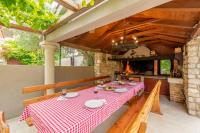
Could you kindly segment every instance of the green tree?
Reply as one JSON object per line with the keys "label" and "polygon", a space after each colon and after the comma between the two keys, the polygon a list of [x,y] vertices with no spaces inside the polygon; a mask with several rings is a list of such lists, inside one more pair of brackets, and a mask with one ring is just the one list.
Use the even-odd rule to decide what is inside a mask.
{"label": "green tree", "polygon": [[166,75],[170,74],[171,70],[171,61],[169,60],[161,60],[160,63],[161,74],[165,74]]}
{"label": "green tree", "polygon": [[39,43],[42,40],[40,35],[28,32],[12,29],[4,28],[3,30],[4,36],[8,37],[13,38],[12,40],[8,40],[4,42],[3,47],[5,51],[4,53],[4,57],[8,60],[9,60],[13,59],[18,61],[22,64],[28,65],[29,64],[35,64],[39,65],[43,64],[43,57],[44,59],[43,50],[40,48]]}
{"label": "green tree", "polygon": [[3,32],[6,37],[10,37],[14,38],[17,44],[21,46],[26,50],[32,51],[30,50],[36,50],[40,48],[39,43],[40,42],[42,41],[42,36],[34,33],[28,32],[23,31],[19,30],[5,28],[4,27]]}

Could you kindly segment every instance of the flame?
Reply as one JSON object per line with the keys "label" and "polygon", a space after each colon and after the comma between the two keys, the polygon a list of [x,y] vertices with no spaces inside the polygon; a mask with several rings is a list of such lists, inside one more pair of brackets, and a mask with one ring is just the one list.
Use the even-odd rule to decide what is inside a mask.
{"label": "flame", "polygon": [[129,63],[128,61],[126,67],[125,71],[126,73],[133,74],[134,72],[131,68],[129,64]]}

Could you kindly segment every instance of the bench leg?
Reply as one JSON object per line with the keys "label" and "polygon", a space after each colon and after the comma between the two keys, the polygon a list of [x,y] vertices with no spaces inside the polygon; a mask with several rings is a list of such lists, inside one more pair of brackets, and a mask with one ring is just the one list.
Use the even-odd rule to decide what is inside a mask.
{"label": "bench leg", "polygon": [[32,119],[33,118],[29,117],[25,120],[26,122],[29,127],[33,125],[32,120]]}
{"label": "bench leg", "polygon": [[160,115],[164,115],[161,113],[160,106],[160,97],[159,92],[158,92],[155,97],[151,111],[152,112]]}
{"label": "bench leg", "polygon": [[143,122],[141,122],[139,129],[137,133],[146,133],[147,127],[147,123]]}

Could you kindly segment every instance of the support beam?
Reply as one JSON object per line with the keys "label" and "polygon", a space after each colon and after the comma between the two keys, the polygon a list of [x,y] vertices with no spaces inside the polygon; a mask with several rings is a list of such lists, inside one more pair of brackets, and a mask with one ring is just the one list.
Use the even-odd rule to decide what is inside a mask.
{"label": "support beam", "polygon": [[101,52],[101,49],[94,49],[87,47],[76,44],[71,43],[67,42],[61,42],[59,43],[63,46],[67,46],[72,48],[81,49],[87,51],[100,52]]}
{"label": "support beam", "polygon": [[75,12],[78,11],[78,5],[76,5],[73,1],[69,0],[55,0],[55,1],[67,9],[71,10]]}
{"label": "support beam", "polygon": [[[27,27],[14,24],[10,24],[10,27],[7,28],[11,28],[24,31],[30,32],[38,34],[42,34],[43,32],[38,30],[34,30],[31,28]],[[0,26],[4,26],[4,25],[0,23]]]}
{"label": "support beam", "polygon": [[105,3],[95,8],[89,12],[84,14],[78,18],[66,24],[55,30],[46,36],[47,41],[58,42],[71,38],[71,37],[79,35],[86,32],[97,28],[102,26],[119,20],[130,16],[143,11],[160,5],[169,2],[173,0],[151,0],[153,1],[145,0],[110,0]]}

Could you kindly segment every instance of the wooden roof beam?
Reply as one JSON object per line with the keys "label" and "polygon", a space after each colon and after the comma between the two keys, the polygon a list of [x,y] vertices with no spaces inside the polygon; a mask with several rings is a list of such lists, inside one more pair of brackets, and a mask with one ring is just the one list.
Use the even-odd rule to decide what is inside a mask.
{"label": "wooden roof beam", "polygon": [[[99,37],[100,39],[100,41],[96,43],[100,43],[100,42],[106,38],[109,33],[110,32],[116,28],[116,27],[121,26],[120,20],[119,22],[118,22],[113,26],[110,28]],[[89,46],[95,45],[93,44],[89,44]]]}
{"label": "wooden roof beam", "polygon": [[74,1],[68,0],[55,0],[55,1],[67,9],[71,10],[72,11],[77,12],[79,9],[78,5],[73,2]]}
{"label": "wooden roof beam", "polygon": [[172,37],[164,35],[155,35],[155,38],[166,40],[168,40],[181,43],[186,43],[187,39],[180,38],[176,37]]}
{"label": "wooden roof beam", "polygon": [[185,33],[180,32],[182,33],[178,32],[178,35],[176,31],[162,30],[157,30],[159,31],[155,31],[154,33],[160,35],[164,35],[176,37],[184,38],[188,38],[189,37],[189,33],[185,32]]}
{"label": "wooden roof beam", "polygon": [[192,30],[193,28],[193,27],[182,25],[176,24],[178,25],[174,24],[160,23],[150,23],[148,24],[160,27],[168,27],[182,29],[187,29]]}
{"label": "wooden roof beam", "polygon": [[107,38],[112,35],[118,33],[123,33],[125,29],[127,31],[136,29],[141,27],[146,26],[147,23],[154,22],[158,21],[158,19],[150,19],[152,20],[145,21],[137,25],[135,25],[127,27],[122,28],[122,29],[111,31],[110,32],[105,35],[107,36],[105,36],[101,39],[95,44],[91,45],[94,47],[98,46],[100,44]]}
{"label": "wooden roof beam", "polygon": [[[10,27],[7,28],[11,28],[24,31],[30,32],[38,34],[43,34],[43,32],[39,30],[34,30],[31,28],[27,27],[14,24],[10,24]],[[0,23],[1,26],[5,26],[4,25]]]}

